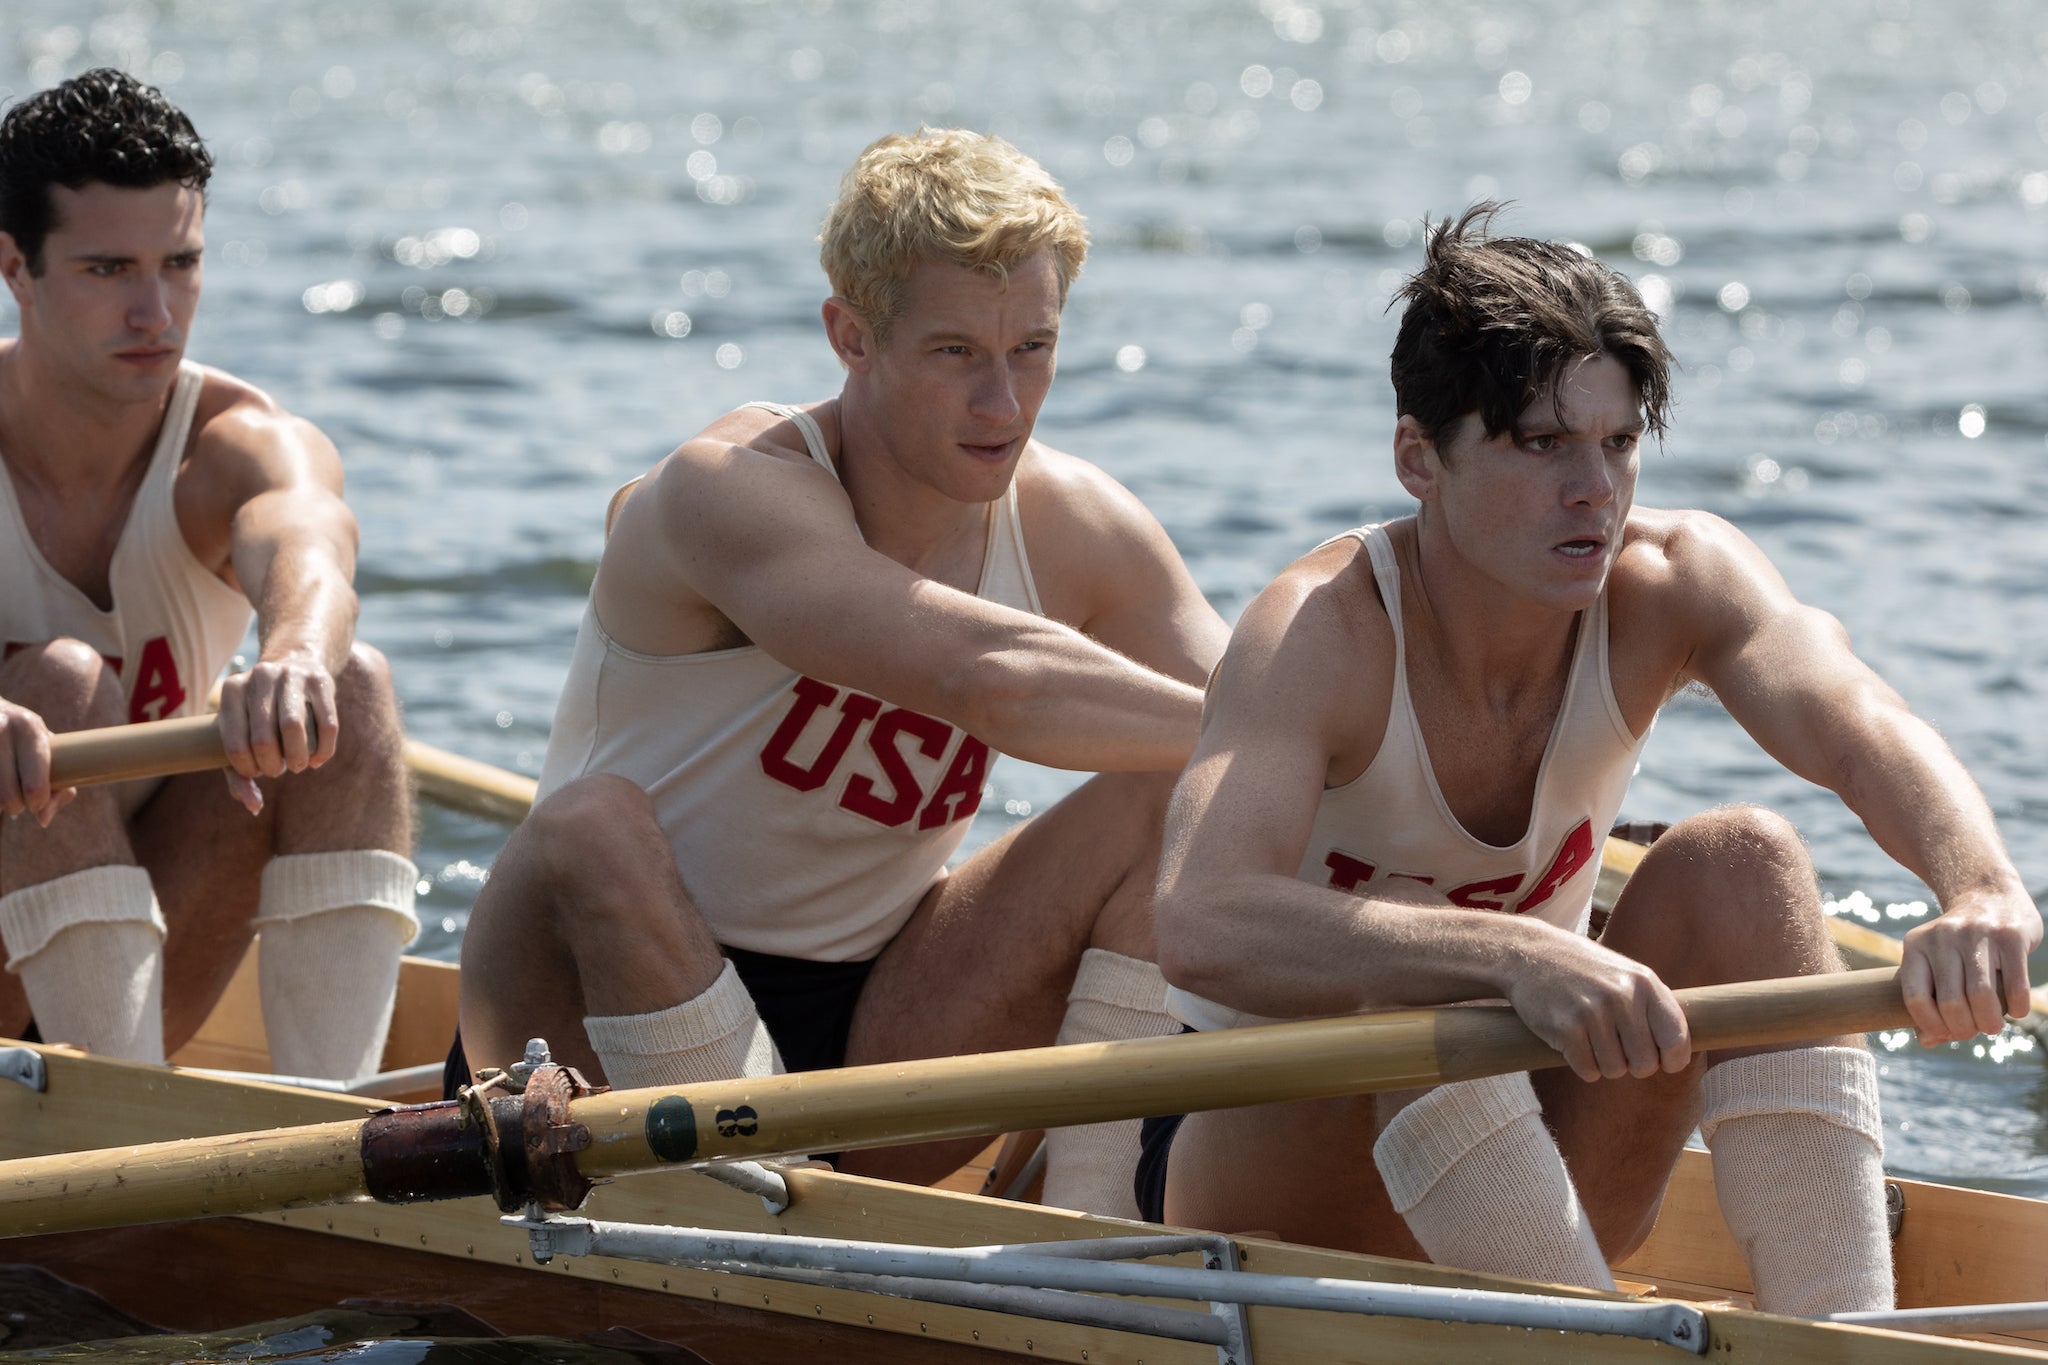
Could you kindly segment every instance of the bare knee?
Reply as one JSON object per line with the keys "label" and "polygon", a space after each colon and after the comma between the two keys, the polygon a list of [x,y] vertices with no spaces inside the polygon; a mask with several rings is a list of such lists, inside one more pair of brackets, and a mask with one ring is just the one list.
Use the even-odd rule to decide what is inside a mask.
{"label": "bare knee", "polygon": [[649,826],[658,829],[651,800],[643,789],[629,779],[612,774],[596,774],[571,781],[537,803],[523,825],[532,840],[560,851],[580,849],[600,850],[617,839],[644,833]]}
{"label": "bare knee", "polygon": [[345,699],[353,697],[364,704],[395,705],[395,691],[389,661],[376,647],[357,640],[351,647],[348,657],[336,677],[338,695]]}
{"label": "bare knee", "polygon": [[597,774],[568,783],[538,803],[520,826],[516,873],[553,901],[639,901],[640,896],[590,896],[594,879],[603,884],[633,884],[649,867],[672,868],[673,855],[646,791],[628,779],[610,774]]}
{"label": "bare knee", "polygon": [[1811,858],[1797,830],[1780,815],[1758,806],[1734,804],[1687,818],[1658,840],[1633,878],[1622,904],[1611,946],[1651,963],[1672,984],[1779,977],[1836,970],[1841,964],[1830,944]]}
{"label": "bare knee", "polygon": [[51,729],[61,731],[117,725],[126,722],[125,708],[119,680],[110,664],[92,647],[76,639],[64,638],[29,645],[16,651],[0,668],[0,695],[39,714]]}
{"label": "bare knee", "polygon": [[385,656],[372,646],[358,642],[352,646],[348,657],[335,677],[337,706],[345,728],[395,742],[401,734],[398,700],[390,666]]}
{"label": "bare knee", "polygon": [[1720,807],[1692,816],[1673,827],[1654,847],[1662,852],[1683,850],[1695,857],[1703,857],[1728,868],[1752,868],[1776,871],[1789,868],[1810,869],[1810,860],[1803,839],[1789,821],[1775,812],[1760,806],[1742,804]]}

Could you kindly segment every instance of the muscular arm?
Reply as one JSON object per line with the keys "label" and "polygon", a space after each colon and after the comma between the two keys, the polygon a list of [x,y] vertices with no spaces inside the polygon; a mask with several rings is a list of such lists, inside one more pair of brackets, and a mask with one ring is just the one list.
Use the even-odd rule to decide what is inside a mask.
{"label": "muscular arm", "polygon": [[356,520],[342,500],[341,465],[334,447],[318,429],[264,401],[240,401],[207,424],[195,462],[203,474],[198,501],[219,508],[228,528],[222,577],[242,590],[256,610],[259,648],[257,665],[222,685],[221,724],[238,795],[254,809],[260,804],[252,779],[322,765],[335,753],[340,727],[335,681],[353,642],[358,603],[352,585],[357,539]]}
{"label": "muscular arm", "polygon": [[1229,630],[1195,583],[1163,526],[1135,496],[1103,471],[1079,459],[1039,447],[1038,458],[1020,478],[1020,509],[1040,571],[1039,586],[1046,611],[1101,643],[1163,674],[1202,686],[1228,644]]}
{"label": "muscular arm", "polygon": [[1327,573],[1340,550],[1324,549],[1285,575],[1247,610],[1212,684],[1201,740],[1171,805],[1155,913],[1162,967],[1170,982],[1233,1007],[1269,1016],[1315,1015],[1503,996],[1585,1079],[1681,1068],[1690,1059],[1682,1013],[1648,968],[1539,921],[1451,907],[1419,885],[1393,893],[1378,885],[1359,895],[1296,879],[1321,794],[1333,769],[1356,771],[1378,746],[1391,702],[1391,629],[1368,588],[1333,586]]}
{"label": "muscular arm", "polygon": [[2027,955],[2042,939],[2041,917],[2007,856],[1982,793],[1938,734],[1852,652],[1844,628],[1829,614],[1798,603],[1776,571],[1748,539],[1717,518],[1689,517],[1666,551],[1692,612],[1695,646],[1685,674],[1715,690],[1736,720],[1787,769],[1838,794],[1890,856],[1923,880],[1939,899],[1942,916],[1907,934],[1902,979],[1906,1000],[1923,1042],[1932,1044],[2000,1030],[2002,1013],[2021,1017],[2029,1010]]}
{"label": "muscular arm", "polygon": [[1175,769],[1191,749],[1199,714],[1201,692],[1057,622],[986,601],[928,579],[863,544],[846,501],[831,476],[814,466],[727,442],[699,439],[674,453],[621,510],[600,574],[598,612],[616,632],[615,609],[645,627],[651,602],[672,615],[713,610],[790,668],[961,724],[1006,753],[1051,766],[1093,771]]}

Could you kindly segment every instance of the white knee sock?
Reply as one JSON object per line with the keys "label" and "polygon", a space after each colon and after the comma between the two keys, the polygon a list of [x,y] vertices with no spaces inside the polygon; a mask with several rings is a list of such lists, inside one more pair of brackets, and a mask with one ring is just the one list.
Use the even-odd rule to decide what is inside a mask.
{"label": "white knee sock", "polygon": [[609,1084],[616,1089],[686,1084],[780,1073],[784,1067],[752,1000],[730,960],[725,962],[716,981],[701,994],[663,1010],[638,1015],[585,1017],[583,1024]]}
{"label": "white knee sock", "polygon": [[[1092,947],[1083,954],[1056,1042],[1063,1045],[1160,1036],[1177,1032],[1180,1025],[1165,1011],[1166,982],[1156,964]],[[1130,1219],[1140,1217],[1132,1187],[1139,1154],[1140,1120],[1131,1120],[1053,1129],[1046,1134],[1046,1170],[1043,1201],[1047,1205]]]}
{"label": "white knee sock", "polygon": [[1875,1065],[1868,1051],[1857,1047],[1812,1047],[1735,1058],[1710,1067],[1703,1078],[1701,1130],[1710,1150],[1721,1211],[1750,1268],[1758,1308],[1794,1315],[1888,1309],[1894,1306],[1894,1286],[1882,1163],[1882,1134]]}
{"label": "white knee sock", "polygon": [[164,1061],[162,1003],[164,923],[147,872],[134,865],[106,865],[59,877],[0,897],[0,940],[7,952],[7,970],[20,976],[40,1033],[46,1041],[72,1043],[99,1055],[160,1064]]}
{"label": "white knee sock", "polygon": [[275,856],[263,869],[256,929],[260,933],[259,988],[273,1071],[282,1075],[351,1080],[379,1071],[394,1001],[401,953],[419,930],[413,907],[418,870],[407,858],[384,850],[368,849]]}
{"label": "white knee sock", "polygon": [[1394,1206],[1435,1264],[1551,1282],[1612,1290],[1613,1280],[1552,1135],[1542,1121],[1540,1105],[1526,1072],[1443,1085],[1406,1107],[1387,1125],[1372,1152]]}

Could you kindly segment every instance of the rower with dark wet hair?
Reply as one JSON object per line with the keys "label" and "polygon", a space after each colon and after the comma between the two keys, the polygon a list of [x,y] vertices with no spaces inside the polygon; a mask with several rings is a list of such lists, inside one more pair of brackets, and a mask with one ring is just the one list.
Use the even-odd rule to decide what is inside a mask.
{"label": "rower with dark wet hair", "polygon": [[1664,428],[1670,359],[1651,313],[1625,278],[1569,245],[1490,235],[1491,205],[1433,229],[1393,350],[1395,470],[1417,513],[1340,535],[1295,563],[1249,606],[1210,685],[1202,740],[1172,804],[1156,910],[1174,1014],[1202,1031],[1273,1019],[1503,997],[1570,1066],[1391,1095],[1214,1112],[1149,1123],[1139,1186],[1147,1216],[1596,1287],[1649,1233],[1679,1149],[1697,1125],[1711,1149],[1722,1212],[1748,1260],[1760,1307],[1803,1314],[1889,1306],[1892,1295],[1875,1067],[1861,1037],[1696,1054],[1671,988],[1839,971],[1806,848],[1785,820],[1751,805],[1714,809],[1679,822],[1650,849],[1596,941],[1587,931],[1599,853],[1657,711],[1684,687],[1709,688],[1774,759],[1841,795],[1885,849],[1936,891],[1944,914],[1907,936],[1901,982],[1923,1043],[1963,1039],[2028,1011],[2027,953],[2042,940],[2041,917],[2003,849],[1983,797],[1937,735],[1851,651],[1839,623],[1797,600],[1760,550],[1719,517],[1634,504],[1643,435]]}

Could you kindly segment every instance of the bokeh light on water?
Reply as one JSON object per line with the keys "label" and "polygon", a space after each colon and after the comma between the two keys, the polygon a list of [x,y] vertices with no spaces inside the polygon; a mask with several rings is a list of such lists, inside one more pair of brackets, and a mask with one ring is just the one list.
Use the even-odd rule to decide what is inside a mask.
{"label": "bokeh light on water", "polygon": [[[0,89],[18,95],[102,61],[165,83],[216,148],[206,300],[194,353],[267,385],[338,439],[363,527],[364,632],[393,656],[414,729],[431,742],[535,772],[614,488],[717,413],[750,398],[810,399],[834,390],[839,372],[819,333],[815,233],[840,171],[871,138],[925,121],[997,130],[1042,160],[1089,216],[1096,248],[1071,301],[1043,437],[1101,462],[1157,511],[1226,617],[1294,556],[1347,525],[1404,510],[1388,465],[1387,302],[1416,259],[1422,222],[1487,197],[1514,201],[1507,228],[1576,242],[1635,277],[1683,360],[1673,434],[1645,459],[1642,501],[1717,510],[1758,539],[1805,598],[1825,607],[1979,773],[2031,884],[2048,885],[2048,537],[2048,402],[2040,360],[2048,300],[2048,28],[2037,6],[1853,0],[1787,6],[1248,0],[1191,3],[692,0],[182,3],[10,0],[0,32]],[[1683,695],[1661,721],[1629,808],[1660,820],[1738,797],[1786,810],[1809,836],[1829,890],[1890,905],[1925,897],[1833,800],[1779,770],[1706,701]],[[2048,1192],[2033,1058],[1908,1047],[1885,1056],[1895,1166]],[[447,954],[503,832],[484,823],[427,811],[421,849],[430,949]],[[1070,777],[1006,764],[989,791],[977,839],[1059,798]]]}

